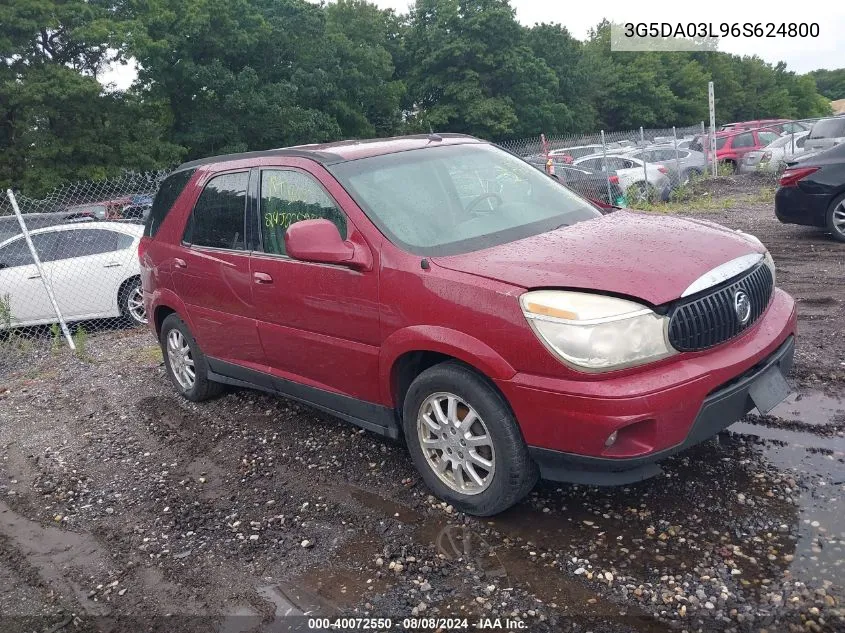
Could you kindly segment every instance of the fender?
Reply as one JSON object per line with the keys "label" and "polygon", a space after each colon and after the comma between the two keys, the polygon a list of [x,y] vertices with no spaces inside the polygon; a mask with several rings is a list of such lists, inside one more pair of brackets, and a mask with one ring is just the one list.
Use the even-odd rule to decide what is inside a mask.
{"label": "fender", "polygon": [[516,374],[516,370],[497,352],[481,341],[465,333],[445,327],[428,325],[415,325],[395,331],[382,343],[379,358],[379,377],[383,402],[392,402],[391,387],[391,373],[396,360],[405,353],[415,351],[427,351],[445,354],[456,358],[475,368],[493,380],[508,380]]}
{"label": "fender", "polygon": [[191,331],[195,331],[188,312],[184,303],[178,295],[168,288],[159,287],[151,293],[150,306],[148,311],[149,326],[157,338],[158,336],[154,316],[157,309],[163,306],[173,309],[178,315],[188,326]]}

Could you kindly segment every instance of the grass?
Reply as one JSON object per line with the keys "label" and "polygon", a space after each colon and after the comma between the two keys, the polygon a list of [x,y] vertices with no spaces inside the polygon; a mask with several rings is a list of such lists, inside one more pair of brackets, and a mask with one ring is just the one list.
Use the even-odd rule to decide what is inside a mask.
{"label": "grass", "polygon": [[773,204],[776,188],[772,186],[760,186],[757,191],[726,196],[715,195],[704,186],[707,175],[693,176],[687,183],[678,186],[671,192],[669,201],[651,201],[635,202],[630,205],[632,209],[658,213],[700,212],[698,213],[718,212],[744,205],[755,204]]}

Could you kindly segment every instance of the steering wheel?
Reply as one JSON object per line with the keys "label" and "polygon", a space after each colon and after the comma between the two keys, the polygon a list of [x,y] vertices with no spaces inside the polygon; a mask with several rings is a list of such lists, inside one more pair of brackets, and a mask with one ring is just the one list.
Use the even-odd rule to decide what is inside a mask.
{"label": "steering wheel", "polygon": [[[491,192],[487,192],[479,195],[475,198],[467,205],[466,210],[469,213],[480,213],[475,208],[482,202],[489,199],[494,199],[497,201],[494,208],[498,208],[503,202],[503,200],[499,194]],[[486,213],[492,211],[493,209],[481,212]]]}

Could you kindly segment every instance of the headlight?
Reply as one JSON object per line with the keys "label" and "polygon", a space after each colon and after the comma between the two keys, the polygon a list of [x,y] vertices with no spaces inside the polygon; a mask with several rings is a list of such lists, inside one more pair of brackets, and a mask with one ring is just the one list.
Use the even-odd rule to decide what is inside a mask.
{"label": "headlight", "polygon": [[530,325],[542,343],[559,359],[577,369],[595,372],[606,371],[642,364],[672,355],[676,351],[668,345],[664,333],[667,319],[642,305],[631,301],[601,295],[567,291],[541,290],[528,292],[520,297],[521,308]]}

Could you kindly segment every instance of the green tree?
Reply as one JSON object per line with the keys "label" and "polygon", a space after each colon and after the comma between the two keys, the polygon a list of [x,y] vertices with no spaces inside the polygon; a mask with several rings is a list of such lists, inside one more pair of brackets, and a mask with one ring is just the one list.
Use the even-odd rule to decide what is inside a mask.
{"label": "green tree", "polygon": [[167,114],[159,105],[136,94],[108,93],[96,79],[106,64],[119,58],[112,47],[122,40],[124,24],[115,18],[108,5],[96,1],[20,0],[0,7],[0,92],[0,187],[12,186],[36,195],[68,180],[114,175],[126,169],[147,169],[167,166],[179,159],[180,149],[165,138]]}
{"label": "green tree", "polygon": [[819,93],[828,99],[833,100],[845,99],[845,68],[832,70],[820,69],[807,74],[809,77],[815,80],[815,84]]}
{"label": "green tree", "polygon": [[507,0],[419,0],[411,11],[405,42],[405,53],[412,62],[406,70],[411,109],[411,125],[422,130],[433,128],[467,133],[493,139],[515,136],[537,135],[544,129],[556,130],[566,123],[566,107],[556,102],[559,85],[554,71],[533,53],[525,38],[525,29],[516,21],[514,11]]}

